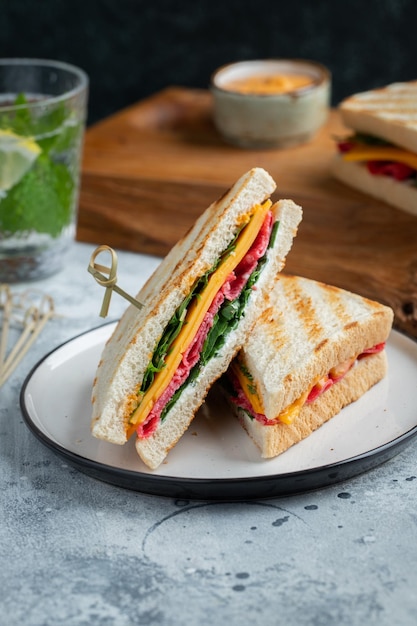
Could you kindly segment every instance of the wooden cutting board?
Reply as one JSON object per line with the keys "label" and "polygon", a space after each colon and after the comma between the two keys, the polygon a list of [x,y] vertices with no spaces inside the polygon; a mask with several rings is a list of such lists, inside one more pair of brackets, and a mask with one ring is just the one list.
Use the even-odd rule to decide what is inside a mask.
{"label": "wooden cutting board", "polygon": [[213,126],[210,94],[206,91],[172,87],[165,90],[90,127],[86,134],[77,239],[81,241],[109,245],[114,248],[163,256],[187,230],[199,214],[240,176],[254,166],[264,167],[276,180],[278,188],[275,198],[291,198],[303,207],[303,219],[286,265],[286,271],[339,286],[391,305],[395,312],[396,327],[417,338],[417,217],[391,207],[345,186],[331,177],[330,164],[335,152],[333,137],[346,133],[335,110],[331,112],[328,123],[308,145],[282,150],[243,150],[225,144]]}

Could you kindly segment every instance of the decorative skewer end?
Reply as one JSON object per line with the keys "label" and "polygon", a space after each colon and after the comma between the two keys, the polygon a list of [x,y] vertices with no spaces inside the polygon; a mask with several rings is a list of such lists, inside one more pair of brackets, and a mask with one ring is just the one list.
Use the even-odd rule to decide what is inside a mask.
{"label": "decorative skewer end", "polygon": [[[139,309],[143,308],[143,304],[128,294],[117,285],[117,268],[118,262],[116,252],[110,247],[106,245],[99,245],[91,256],[88,271],[93,276],[97,283],[105,288],[105,292],[100,312],[100,316],[104,318],[108,315],[110,302],[113,291],[115,291]],[[111,263],[110,267],[105,266],[96,262],[97,256],[103,252],[110,252],[111,259]],[[103,272],[108,275],[103,275]]]}

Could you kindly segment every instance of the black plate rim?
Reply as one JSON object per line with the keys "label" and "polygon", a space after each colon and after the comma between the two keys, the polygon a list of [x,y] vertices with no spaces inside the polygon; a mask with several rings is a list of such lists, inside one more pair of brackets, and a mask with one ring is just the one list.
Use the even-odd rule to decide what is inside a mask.
{"label": "black plate rim", "polygon": [[[294,495],[330,486],[371,470],[391,459],[409,445],[417,434],[417,424],[406,432],[384,444],[360,454],[334,463],[299,471],[273,475],[238,478],[185,478],[143,473],[112,466],[78,455],[52,440],[40,429],[34,423],[26,406],[25,392],[33,376],[45,360],[68,343],[118,321],[112,320],[70,338],[54,348],[41,358],[28,373],[22,385],[20,395],[20,408],[26,425],[38,440],[48,448],[63,458],[73,467],[94,478],[115,486],[150,495],[164,496],[178,499],[232,501],[272,498]],[[409,339],[416,343],[415,339],[404,333],[397,331]]]}

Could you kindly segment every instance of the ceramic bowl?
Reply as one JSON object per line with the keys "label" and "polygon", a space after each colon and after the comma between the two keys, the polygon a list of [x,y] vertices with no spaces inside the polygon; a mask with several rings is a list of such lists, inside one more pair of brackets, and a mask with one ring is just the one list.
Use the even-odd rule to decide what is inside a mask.
{"label": "ceramic bowl", "polygon": [[225,140],[240,147],[253,148],[263,148],[286,147],[308,142],[325,122],[328,115],[331,90],[331,75],[327,68],[314,61],[295,59],[267,59],[243,61],[222,66],[213,73],[210,83],[210,88],[213,98],[213,113],[215,125]]}

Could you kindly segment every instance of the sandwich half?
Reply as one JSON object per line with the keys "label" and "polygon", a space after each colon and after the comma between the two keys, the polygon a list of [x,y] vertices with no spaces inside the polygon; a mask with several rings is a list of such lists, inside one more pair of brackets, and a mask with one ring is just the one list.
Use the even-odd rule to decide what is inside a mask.
{"label": "sandwich half", "polygon": [[386,375],[387,367],[385,344],[392,325],[393,313],[389,307],[335,287],[304,278],[280,274],[269,295],[269,306],[263,312],[244,346],[232,363],[221,383],[230,403],[243,426],[259,448],[263,458],[275,457],[306,437],[339,412],[345,406],[355,401]]}
{"label": "sandwich half", "polygon": [[265,295],[276,274],[282,269],[302,216],[302,209],[290,200],[281,200],[273,204],[269,198],[276,188],[274,180],[263,168],[254,168],[241,177],[226,193],[200,216],[185,237],[176,244],[138,294],[137,299],[145,305],[142,311],[131,305],[126,311],[104,349],[93,386],[92,435],[117,444],[123,444],[133,435],[136,439],[136,451],[150,469],[157,468],[188,427],[214,381],[222,375],[243,344],[267,302]]}
{"label": "sandwich half", "polygon": [[382,88],[356,94],[344,100],[338,107],[343,122],[351,131],[350,135],[338,141],[338,152],[332,166],[333,175],[346,184],[390,204],[413,214],[417,214],[417,81],[390,84]]}

